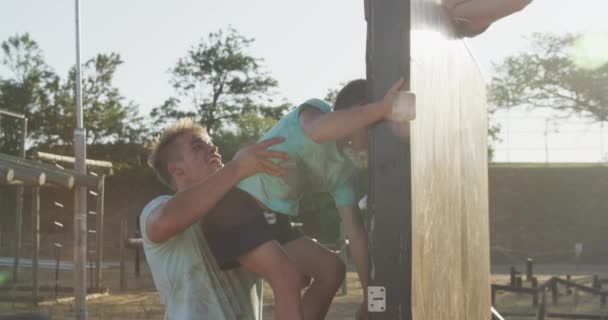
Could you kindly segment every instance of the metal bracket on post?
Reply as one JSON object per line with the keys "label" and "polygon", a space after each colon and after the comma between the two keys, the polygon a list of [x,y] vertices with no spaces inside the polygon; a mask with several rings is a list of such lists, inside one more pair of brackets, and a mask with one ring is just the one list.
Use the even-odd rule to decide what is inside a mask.
{"label": "metal bracket on post", "polygon": [[368,312],[384,312],[386,309],[386,290],[384,286],[369,286],[367,292]]}

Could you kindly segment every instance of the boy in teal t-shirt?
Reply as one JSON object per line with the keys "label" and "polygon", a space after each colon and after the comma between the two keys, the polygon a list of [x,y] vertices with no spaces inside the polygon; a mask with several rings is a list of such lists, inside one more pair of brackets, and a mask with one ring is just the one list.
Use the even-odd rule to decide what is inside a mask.
{"label": "boy in teal t-shirt", "polygon": [[300,113],[306,109],[312,109],[320,114],[331,113],[332,109],[329,103],[320,99],[309,99],[285,116],[268,132],[260,140],[264,140],[274,137],[283,137],[285,141],[269,150],[281,151],[290,155],[290,159],[280,163],[287,170],[287,174],[277,179],[268,175],[256,175],[243,180],[236,186],[247,192],[272,211],[293,216],[298,215],[298,203],[305,190],[311,190],[317,192],[329,192],[333,197],[337,206],[351,206],[356,202],[354,189],[355,175],[355,168],[351,160],[342,153],[335,141],[330,141],[318,143],[305,133],[303,128],[300,124]]}
{"label": "boy in teal t-shirt", "polygon": [[[285,255],[302,277],[313,280],[301,299],[302,317],[308,319],[324,319],[334,296],[344,278],[345,266],[337,256],[311,239],[304,237],[291,227],[288,217],[298,215],[298,202],[305,191],[328,192],[332,195],[346,229],[353,258],[364,290],[367,285],[368,262],[367,235],[356,206],[355,187],[355,165],[343,152],[344,148],[365,149],[367,145],[367,128],[377,121],[393,119],[393,107],[404,81],[398,81],[379,102],[369,103],[365,80],[355,80],[346,85],[338,94],[333,112],[329,103],[319,99],[308,100],[283,117],[260,140],[265,140],[272,137],[281,137],[285,139],[283,143],[272,146],[269,150],[286,152],[290,158],[279,163],[286,173],[279,177],[262,174],[252,176],[241,181],[232,195],[232,200],[221,202],[211,220],[202,223],[213,254],[221,267],[227,269],[240,264],[266,278],[272,276],[264,273],[272,263],[271,257]],[[275,219],[267,219],[264,225],[246,208],[256,206]],[[358,312],[358,316],[363,316],[365,300]],[[247,193],[254,199],[253,206],[247,199]]]}

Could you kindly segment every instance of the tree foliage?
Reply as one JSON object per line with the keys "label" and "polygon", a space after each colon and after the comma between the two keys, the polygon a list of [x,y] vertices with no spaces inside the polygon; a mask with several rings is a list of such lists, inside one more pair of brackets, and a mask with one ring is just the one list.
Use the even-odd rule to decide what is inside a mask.
{"label": "tree foliage", "polygon": [[173,119],[186,116],[191,117],[206,127],[211,134],[218,132],[225,125],[233,122],[242,114],[255,113],[267,115],[277,111],[272,108],[274,103],[271,90],[277,86],[277,81],[263,71],[261,65],[262,59],[251,56],[246,51],[254,40],[239,34],[233,27],[228,29],[212,32],[197,45],[189,49],[185,57],[180,58],[175,66],[171,71],[171,84],[175,90],[176,95],[170,98],[160,106],[153,109],[151,113],[155,126],[162,127],[169,121]]}
{"label": "tree foliage", "polygon": [[[25,115],[29,119],[28,128],[30,137],[39,138],[43,129],[44,113],[51,98],[51,92],[58,89],[60,80],[45,62],[42,51],[36,42],[27,33],[13,36],[1,43],[0,62],[3,71],[0,80],[0,108]],[[17,153],[21,144],[22,125],[21,121],[4,116],[0,123],[0,151],[12,154]]]}
{"label": "tree foliage", "polygon": [[596,121],[608,121],[608,62],[590,69],[576,62],[576,43],[580,36],[574,35],[559,36],[548,34],[536,34],[532,35],[531,42],[531,50],[507,58],[497,68],[497,74],[493,77],[489,90],[489,101],[499,108],[508,108],[518,106],[530,108],[543,108],[557,111],[564,116],[578,115]]}
{"label": "tree foliage", "polygon": [[[82,68],[82,86],[83,98],[82,96],[84,125],[87,130],[87,143],[92,144],[98,144],[106,142],[113,143],[137,143],[142,141],[145,130],[143,124],[143,118],[138,114],[137,105],[125,98],[113,83],[114,76],[118,68],[123,62],[119,54],[113,53],[108,54],[99,54],[85,62]],[[53,108],[55,112],[48,120],[54,123],[61,122],[63,124],[53,126],[47,138],[47,144],[71,144],[71,139],[76,122],[74,89],[75,85],[76,71],[73,67],[69,73],[67,80],[58,90]]]}
{"label": "tree foliage", "polygon": [[[0,108],[24,114],[28,117],[28,147],[72,146],[76,107],[74,96],[75,68],[71,69],[66,79],[61,79],[45,62],[42,50],[28,33],[11,37],[2,43],[0,61],[4,71],[0,80]],[[87,131],[87,140],[88,144],[113,143],[137,143],[142,141],[145,131],[142,117],[138,115],[136,105],[132,102],[127,101],[113,82],[116,70],[123,62],[118,53],[99,54],[83,64],[83,98],[84,124]],[[4,116],[1,123],[0,140],[0,152],[15,153],[20,143],[20,123]]]}

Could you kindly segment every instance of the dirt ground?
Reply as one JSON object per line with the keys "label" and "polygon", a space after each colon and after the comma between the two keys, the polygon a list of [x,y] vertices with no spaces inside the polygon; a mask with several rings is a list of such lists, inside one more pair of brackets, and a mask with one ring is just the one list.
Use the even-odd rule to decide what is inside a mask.
{"label": "dirt ground", "polygon": [[[164,312],[159,296],[154,289],[148,270],[144,263],[142,267],[142,275],[138,278],[134,278],[132,266],[128,268],[129,277],[128,284],[128,289],[125,293],[118,290],[118,270],[113,268],[104,273],[104,287],[108,287],[110,292],[93,296],[88,302],[89,320],[131,319],[162,320]],[[24,312],[37,312],[50,315],[52,319],[73,319],[73,301],[67,296],[59,296],[56,301],[52,292],[43,303],[36,307],[29,303],[19,302],[0,302],[0,315]],[[328,315],[327,320],[341,320],[352,319],[359,302],[362,298],[362,292],[355,272],[349,272],[347,276],[348,294],[336,297]],[[608,307],[600,307],[599,298],[581,293],[562,291],[560,294],[559,305],[549,304],[548,308],[552,311],[603,314],[608,315]],[[605,277],[608,273],[608,266],[556,266],[538,266],[536,275],[541,283],[553,275],[573,274],[576,281],[583,282],[590,282],[591,275],[596,274]],[[502,312],[535,313],[536,309],[532,306],[530,296],[513,294],[499,293],[496,299],[496,308]],[[506,284],[508,280],[508,266],[493,266],[492,283],[499,283]],[[272,295],[270,288],[265,288],[265,295],[264,319],[269,320],[273,318]],[[41,274],[41,285],[49,285],[54,283],[54,273],[50,270]],[[61,271],[60,285],[70,285],[72,274],[68,271]],[[6,297],[11,295],[16,298],[28,294],[2,291],[0,295]],[[24,269],[20,277],[24,283],[28,282],[28,269]],[[523,320],[532,318],[514,317],[508,317],[509,320]],[[0,272],[6,273],[11,270],[0,268]]]}
{"label": "dirt ground", "polygon": [[[163,320],[164,310],[160,302],[159,296],[155,289],[147,267],[143,263],[141,276],[137,279],[133,275],[133,265],[128,265],[128,290],[120,293],[119,286],[119,269],[113,268],[104,272],[104,287],[108,288],[110,292],[93,295],[87,302],[89,320],[109,320],[128,319]],[[60,294],[56,300],[53,291],[46,294],[47,299],[36,307],[30,303],[16,302],[0,302],[0,315],[28,312],[36,312],[51,316],[51,319],[74,319],[73,298]],[[361,287],[355,272],[347,272],[347,294],[336,297],[327,318],[335,320],[352,319],[358,305],[362,299]],[[273,319],[272,289],[265,287],[264,294],[264,320]],[[54,271],[41,269],[41,286],[54,286]],[[71,271],[61,271],[60,278],[60,285],[65,286],[71,285]],[[29,297],[29,292],[4,292],[0,292],[0,297],[11,296],[17,300],[21,297]],[[26,284],[30,281],[29,269],[25,269],[20,275],[20,282]],[[11,269],[5,268],[0,268],[0,272],[8,273]]]}

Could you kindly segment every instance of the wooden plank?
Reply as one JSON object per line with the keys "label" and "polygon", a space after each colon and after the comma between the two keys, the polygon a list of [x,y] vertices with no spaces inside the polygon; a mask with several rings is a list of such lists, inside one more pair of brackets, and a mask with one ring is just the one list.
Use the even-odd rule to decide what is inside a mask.
{"label": "wooden plank", "polygon": [[417,117],[411,124],[412,184],[412,246],[413,250],[412,271],[413,319],[423,319],[486,320],[491,306],[488,201],[487,168],[487,109],[485,95],[485,86],[480,71],[465,42],[453,36],[454,32],[450,19],[437,0],[411,0],[410,73],[411,89],[417,96]]}
{"label": "wooden plank", "polygon": [[[40,159],[50,161],[60,162],[74,164],[76,159],[73,157],[58,155],[49,153],[41,152],[37,152],[37,158]],[[108,169],[112,169],[113,165],[111,162],[98,160],[86,159],[85,163],[88,166],[98,167]]]}
{"label": "wooden plank", "polygon": [[[372,128],[370,135],[368,210],[369,214],[369,253],[370,257],[369,274],[369,287],[377,287],[378,292],[386,292],[385,308],[369,313],[369,320],[412,319],[412,309],[411,284],[412,280],[411,223],[411,196],[410,145],[408,139],[399,138],[388,123],[382,122]],[[366,6],[368,28],[367,63],[368,94],[373,102],[381,99],[390,87],[401,77],[407,78],[409,71],[409,0],[369,0]],[[368,311],[373,309],[374,300],[368,296]],[[405,136],[410,131],[406,127]]]}
{"label": "wooden plank", "polygon": [[403,74],[410,83],[409,89],[417,95],[417,117],[409,126],[402,126],[397,136],[394,125],[381,123],[372,128],[370,151],[370,286],[386,287],[386,310],[369,313],[370,320],[423,319],[486,320],[491,306],[487,166],[487,110],[484,84],[478,67],[465,42],[453,37],[454,31],[444,9],[435,0],[369,0],[366,4],[366,17],[368,21],[368,78],[372,100],[379,100],[391,85]]}

